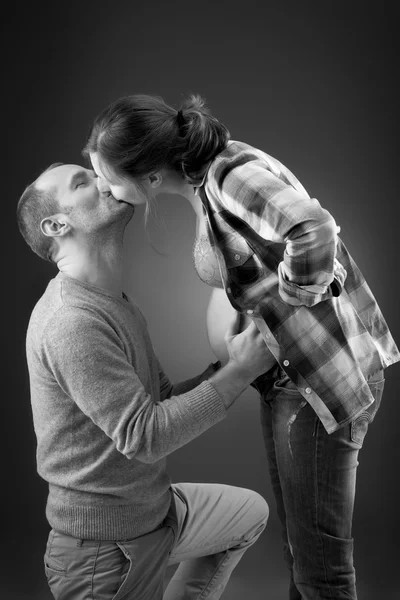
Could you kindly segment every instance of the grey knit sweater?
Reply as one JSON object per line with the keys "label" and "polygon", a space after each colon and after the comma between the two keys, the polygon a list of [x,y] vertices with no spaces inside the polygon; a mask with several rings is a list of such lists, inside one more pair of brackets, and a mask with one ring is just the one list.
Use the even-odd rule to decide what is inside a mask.
{"label": "grey knit sweater", "polygon": [[201,376],[173,387],[155,356],[144,319],[139,309],[133,302],[59,273],[50,283],[32,313],[27,334],[27,352],[34,426],[37,439],[37,466],[40,476],[50,484],[46,513],[50,526],[63,533],[85,539],[119,540],[130,539],[153,530],[165,517],[170,505],[170,479],[166,470],[166,456],[224,418],[226,411],[222,400],[212,385]]}

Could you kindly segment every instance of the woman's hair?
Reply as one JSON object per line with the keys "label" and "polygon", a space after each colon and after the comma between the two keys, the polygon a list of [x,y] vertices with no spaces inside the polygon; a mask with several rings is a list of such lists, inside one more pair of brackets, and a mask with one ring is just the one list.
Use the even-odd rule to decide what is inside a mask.
{"label": "woman's hair", "polygon": [[202,98],[197,95],[190,95],[178,111],[168,105],[161,97],[149,95],[129,95],[121,98],[112,103],[96,117],[83,152],[86,157],[91,153],[98,153],[100,160],[113,169],[119,176],[143,178],[163,168],[168,168],[174,170],[190,181],[201,179],[205,172],[209,162],[226,147],[229,137],[228,129],[211,115]]}

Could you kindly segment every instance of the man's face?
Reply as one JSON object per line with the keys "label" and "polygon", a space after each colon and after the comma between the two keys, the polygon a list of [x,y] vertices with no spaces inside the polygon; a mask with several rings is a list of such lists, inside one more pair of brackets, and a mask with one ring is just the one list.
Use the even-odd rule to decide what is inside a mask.
{"label": "man's face", "polygon": [[134,211],[133,207],[114,198],[110,192],[100,192],[97,185],[97,177],[93,171],[77,165],[61,165],[43,174],[36,183],[37,188],[54,192],[60,207],[60,213],[66,214],[74,228],[84,230],[88,232],[97,230],[112,223],[120,221],[126,224],[132,216]]}

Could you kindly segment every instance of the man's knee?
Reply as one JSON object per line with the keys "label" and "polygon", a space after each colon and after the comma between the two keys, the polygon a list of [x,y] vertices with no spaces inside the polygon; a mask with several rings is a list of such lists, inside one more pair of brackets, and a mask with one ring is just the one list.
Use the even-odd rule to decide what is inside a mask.
{"label": "man's knee", "polygon": [[253,518],[254,522],[256,526],[260,527],[260,532],[264,529],[267,523],[269,516],[269,506],[265,499],[258,493],[252,490],[246,490],[248,497],[247,499],[249,511]]}

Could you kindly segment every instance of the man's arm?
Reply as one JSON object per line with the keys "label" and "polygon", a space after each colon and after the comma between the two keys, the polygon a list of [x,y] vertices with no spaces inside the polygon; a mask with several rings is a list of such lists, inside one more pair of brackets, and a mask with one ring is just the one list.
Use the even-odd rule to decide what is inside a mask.
{"label": "man's arm", "polygon": [[174,384],[169,379],[162,367],[160,363],[159,364],[160,397],[161,402],[172,395],[176,396],[192,390],[203,382],[207,380],[219,369],[221,365],[220,361],[209,364],[207,368],[202,373],[187,380]]}
{"label": "man's arm", "polygon": [[227,408],[252,380],[266,370],[267,349],[264,343],[253,344],[257,336],[240,334],[232,338],[232,357],[227,366],[189,392],[168,398],[161,402],[151,397],[146,391],[133,367],[128,361],[121,341],[112,327],[107,323],[91,313],[72,307],[65,307],[57,313],[57,322],[51,321],[46,328],[43,347],[42,361],[68,397],[114,442],[118,451],[130,458],[135,458],[146,463],[154,463],[189,442],[225,417]]}

